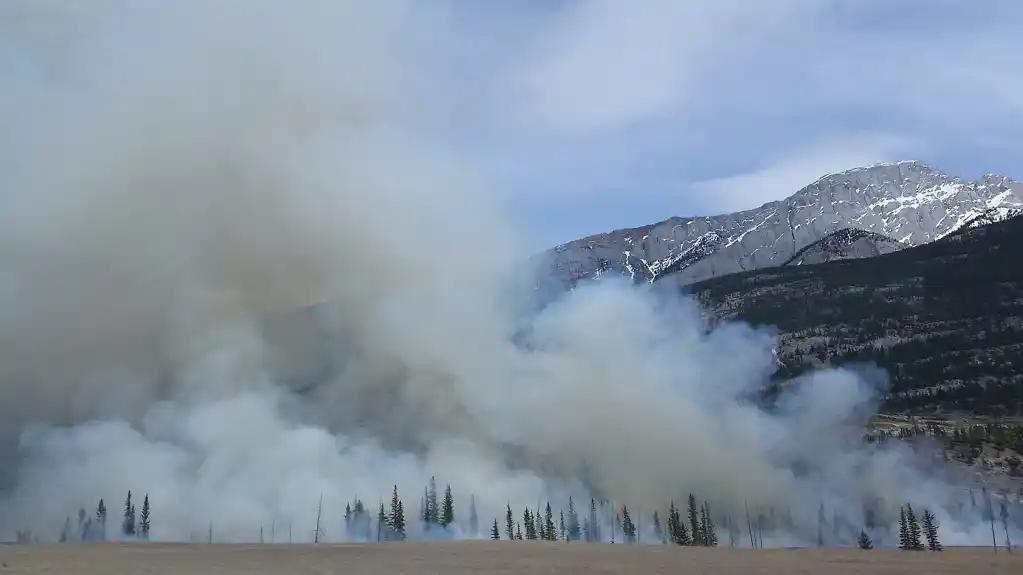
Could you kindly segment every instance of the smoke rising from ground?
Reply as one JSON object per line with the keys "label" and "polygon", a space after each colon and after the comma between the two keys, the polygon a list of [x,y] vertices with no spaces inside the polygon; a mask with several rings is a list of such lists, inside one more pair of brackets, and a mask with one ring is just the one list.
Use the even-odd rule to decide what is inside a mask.
{"label": "smoke rising from ground", "polygon": [[[862,502],[876,495],[895,505],[908,500],[935,507],[956,504],[956,491],[916,470],[904,453],[859,448],[859,431],[877,390],[853,372],[814,373],[771,415],[746,400],[773,370],[770,335],[742,325],[707,326],[693,305],[613,282],[582,288],[532,314],[524,314],[531,292],[515,237],[483,181],[420,135],[409,32],[415,11],[402,0],[275,2],[109,2],[72,10],[63,2],[8,2],[0,10],[0,67],[13,81],[0,104],[0,371],[0,450],[7,472],[0,527],[56,535],[66,516],[105,497],[114,517],[125,492],[148,493],[154,505],[153,538],[182,539],[205,533],[210,521],[224,540],[256,540],[260,526],[294,525],[296,539],[309,539],[321,493],[329,538],[335,538],[344,504],[359,496],[373,512],[397,483],[410,516],[429,476],[435,475],[465,499],[474,492],[483,532],[509,501],[517,513],[541,499],[610,497],[647,513],[694,491],[721,512],[738,513],[743,503],[791,508],[800,538],[815,529],[819,503],[862,526]],[[983,526],[946,523],[949,542],[985,536]],[[288,312],[319,302],[293,325]],[[322,327],[325,338],[307,337],[312,324]]]}

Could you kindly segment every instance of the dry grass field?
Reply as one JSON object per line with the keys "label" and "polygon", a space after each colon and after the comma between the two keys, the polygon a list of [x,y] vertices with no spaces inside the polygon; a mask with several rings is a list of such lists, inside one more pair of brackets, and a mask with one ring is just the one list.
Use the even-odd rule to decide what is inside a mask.
{"label": "dry grass field", "polygon": [[990,548],[957,548],[938,553],[889,550],[827,549],[748,550],[723,548],[691,548],[520,542],[407,542],[358,545],[237,545],[137,544],[50,545],[0,545],[0,575],[382,575],[543,574],[591,575],[632,573],[655,574],[792,574],[831,575],[896,574],[1023,575],[1023,551],[1009,555],[1001,548],[996,556]]}

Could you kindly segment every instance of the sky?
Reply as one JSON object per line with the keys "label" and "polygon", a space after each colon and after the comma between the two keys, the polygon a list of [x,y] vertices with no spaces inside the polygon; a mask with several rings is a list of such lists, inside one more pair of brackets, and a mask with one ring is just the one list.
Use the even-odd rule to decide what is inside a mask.
{"label": "sky", "polygon": [[[407,0],[407,27],[401,35],[416,64],[406,78],[409,111],[438,149],[448,149],[481,174],[538,249],[595,233],[656,222],[672,216],[708,215],[751,208],[786,197],[825,174],[879,162],[916,159],[967,179],[994,172],[1023,177],[1023,48],[1023,1],[1001,0]],[[0,92],[17,86],[17,67],[6,61]],[[0,16],[0,43],[27,32],[23,22],[5,28]],[[43,27],[50,36],[82,32],[75,28]]]}
{"label": "sky", "polygon": [[786,197],[825,174],[879,162],[916,159],[970,180],[989,172],[1023,175],[1023,3],[1016,0],[589,0],[461,1],[429,2],[436,34],[427,45],[446,88],[432,91],[445,111],[437,128],[470,155],[511,202],[513,211],[535,234],[537,243],[549,245],[612,229],[651,223],[673,216],[706,215],[751,208]]}

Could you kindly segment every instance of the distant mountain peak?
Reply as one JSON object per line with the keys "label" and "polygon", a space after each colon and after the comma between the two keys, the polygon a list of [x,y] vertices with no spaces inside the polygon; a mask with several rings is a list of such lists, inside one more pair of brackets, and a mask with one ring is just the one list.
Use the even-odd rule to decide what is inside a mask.
{"label": "distant mountain peak", "polygon": [[990,173],[975,181],[965,181],[914,159],[866,166],[826,175],[784,198],[751,210],[703,217],[673,217],[654,224],[597,234],[557,246],[548,252],[550,276],[566,285],[610,275],[625,275],[637,282],[674,281],[685,284],[735,272],[784,265],[803,249],[842,229],[860,229],[893,241],[857,238],[860,248],[843,250],[841,257],[863,257],[934,241],[987,214],[1023,208],[1023,185],[1005,176]]}

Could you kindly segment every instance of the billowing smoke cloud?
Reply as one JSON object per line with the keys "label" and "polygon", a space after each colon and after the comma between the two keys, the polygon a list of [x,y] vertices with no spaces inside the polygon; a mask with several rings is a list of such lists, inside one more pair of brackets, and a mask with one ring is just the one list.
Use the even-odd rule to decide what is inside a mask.
{"label": "billowing smoke cloud", "polygon": [[939,511],[948,544],[983,537],[982,523],[952,521],[962,492],[920,471],[908,452],[862,448],[859,436],[876,390],[851,371],[819,372],[803,380],[774,413],[763,412],[751,399],[773,369],[770,335],[741,325],[707,326],[694,304],[611,282],[588,286],[529,314],[532,290],[515,237],[483,182],[419,132],[422,107],[416,100],[415,6],[403,0],[162,2],[99,2],[77,4],[9,1],[0,10],[0,64],[5,80],[0,103],[0,344],[0,448],[5,470],[0,527],[55,536],[67,516],[105,497],[114,518],[128,489],[151,496],[154,539],[203,537],[212,523],[219,540],[256,540],[261,527],[309,540],[322,495],[325,537],[340,540],[344,504],[359,497],[373,512],[396,484],[412,517],[423,487],[434,474],[460,497],[456,533],[467,537],[466,498],[474,493],[482,529],[510,503],[517,512],[540,501],[615,499],[645,516],[692,491],[737,521],[745,506],[787,514],[777,544],[813,540],[819,526],[819,505],[852,527],[832,541],[844,543],[866,523],[863,504],[881,498],[885,527],[902,501],[918,501]]}

